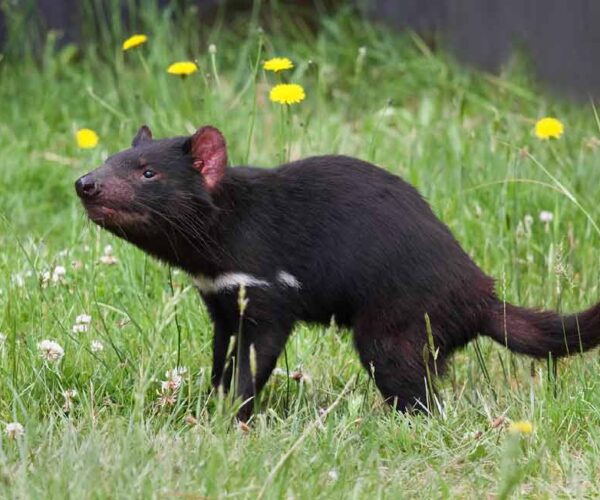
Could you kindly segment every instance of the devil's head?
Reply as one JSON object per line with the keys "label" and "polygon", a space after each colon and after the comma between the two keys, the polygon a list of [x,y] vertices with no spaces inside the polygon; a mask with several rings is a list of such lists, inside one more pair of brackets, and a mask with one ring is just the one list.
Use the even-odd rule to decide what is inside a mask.
{"label": "devil's head", "polygon": [[[192,242],[214,212],[213,196],[219,187],[227,168],[227,154],[225,141],[221,133],[214,127],[206,126],[199,129],[192,136],[153,140],[151,130],[146,126],[142,126],[133,140],[131,148],[120,152],[108,158],[103,165],[75,181],[75,188],[91,220],[102,227],[162,257],[169,259],[161,249],[161,239],[169,239],[172,247],[176,240]],[[147,248],[149,244],[154,248]]]}

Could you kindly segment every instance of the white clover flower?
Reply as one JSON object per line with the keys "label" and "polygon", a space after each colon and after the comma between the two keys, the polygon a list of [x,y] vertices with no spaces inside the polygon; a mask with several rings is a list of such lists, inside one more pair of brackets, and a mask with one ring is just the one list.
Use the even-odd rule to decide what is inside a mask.
{"label": "white clover flower", "polygon": [[66,270],[64,266],[58,265],[56,265],[52,273],[52,282],[56,283],[64,281],[65,276],[66,274]]}
{"label": "white clover flower", "polygon": [[104,249],[104,253],[105,254],[100,257],[100,263],[107,265],[112,265],[117,264],[118,260],[113,254],[113,249],[111,245],[106,245]]}
{"label": "white clover flower", "polygon": [[64,412],[70,412],[73,407],[73,399],[77,397],[78,393],[76,389],[69,389],[62,392],[65,401],[62,407]]}
{"label": "white clover flower", "polygon": [[215,44],[210,44],[208,48],[208,52],[213,55],[217,53],[217,48]]}
{"label": "white clover flower", "polygon": [[300,370],[290,373],[290,378],[298,382],[310,383],[313,381],[312,380],[311,376],[307,374]]}
{"label": "white clover flower", "polygon": [[387,106],[378,111],[378,115],[382,117],[390,117],[395,115],[396,113],[396,109],[390,106]]}
{"label": "white clover flower", "polygon": [[59,266],[56,266],[53,272],[53,274],[59,277],[61,277],[65,276],[66,272],[66,268],[63,266],[61,265],[57,265]]}
{"label": "white clover flower", "polygon": [[181,385],[182,381],[179,377],[176,379],[172,379],[161,381],[161,394],[165,394],[170,392],[174,392],[178,390]]}
{"label": "white clover flower", "polygon": [[112,255],[104,255],[99,258],[100,263],[107,265],[113,265],[117,263],[118,263],[118,259]]}
{"label": "white clover flower", "polygon": [[16,273],[12,275],[12,280],[14,284],[18,287],[22,287],[25,285],[25,281],[23,275],[20,273]]}
{"label": "white clover flower", "polygon": [[40,276],[40,283],[43,288],[47,287],[51,277],[51,273],[48,271],[43,271]]}
{"label": "white clover flower", "polygon": [[38,349],[42,352],[42,357],[48,362],[54,363],[60,361],[64,355],[64,350],[57,342],[50,340],[44,340],[38,343]]}
{"label": "white clover flower", "polygon": [[273,375],[287,377],[298,382],[311,383],[312,379],[310,375],[300,370],[293,371],[289,372],[283,369],[276,367],[272,372]]}
{"label": "white clover flower", "polygon": [[548,223],[552,221],[553,219],[553,213],[549,211],[541,211],[539,215],[539,217],[540,221],[544,223]]}
{"label": "white clover flower", "polygon": [[24,427],[20,423],[16,422],[6,423],[5,432],[8,438],[12,439],[16,439],[24,435]]}
{"label": "white clover flower", "polygon": [[68,389],[64,391],[63,392],[63,397],[71,399],[79,397],[78,396],[78,391],[75,389]]}
{"label": "white clover flower", "polygon": [[161,407],[170,406],[174,406],[176,402],[176,396],[172,394],[160,394],[160,395],[158,399],[158,405]]}
{"label": "white clover flower", "polygon": [[339,477],[339,475],[336,469],[331,469],[328,473],[328,478],[332,481],[337,481]]}
{"label": "white clover flower", "polygon": [[82,333],[88,331],[91,320],[91,316],[86,314],[81,314],[76,317],[75,323],[72,328],[73,333]]}
{"label": "white clover flower", "polygon": [[91,323],[92,318],[91,316],[84,313],[85,314],[78,315],[76,318],[75,322],[81,324],[87,324]]}
{"label": "white clover flower", "polygon": [[88,331],[88,326],[87,324],[83,324],[77,323],[73,325],[72,330],[73,333],[82,333]]}
{"label": "white clover flower", "polygon": [[171,391],[175,392],[180,388],[183,383],[183,377],[187,372],[187,368],[183,367],[177,367],[171,370],[167,370],[165,373],[166,380],[161,382],[161,389],[163,393],[167,391]]}
{"label": "white clover flower", "polygon": [[180,366],[182,367],[177,367],[171,370],[167,370],[165,373],[165,377],[170,378],[181,376],[185,375],[188,371],[186,367]]}
{"label": "white clover flower", "polygon": [[90,347],[91,351],[95,353],[101,352],[104,350],[104,346],[102,342],[98,340],[92,340]]}

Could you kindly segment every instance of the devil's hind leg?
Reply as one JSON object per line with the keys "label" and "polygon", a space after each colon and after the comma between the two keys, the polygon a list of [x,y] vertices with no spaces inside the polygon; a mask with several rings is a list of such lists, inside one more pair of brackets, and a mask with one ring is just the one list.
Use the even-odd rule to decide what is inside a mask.
{"label": "devil's hind leg", "polygon": [[[354,340],[361,362],[369,372],[386,401],[400,411],[413,409],[418,411],[427,409],[427,372],[424,359],[424,349],[427,345],[427,336],[424,319],[422,324],[400,325],[383,316],[375,317],[369,314],[358,318],[354,325]],[[436,372],[432,361],[428,374],[432,375]],[[438,359],[437,362],[440,367],[442,360]]]}

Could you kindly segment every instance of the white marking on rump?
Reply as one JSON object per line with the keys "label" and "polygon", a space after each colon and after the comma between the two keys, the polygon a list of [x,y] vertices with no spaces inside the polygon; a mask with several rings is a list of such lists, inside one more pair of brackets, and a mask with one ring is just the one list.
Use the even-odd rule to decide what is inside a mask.
{"label": "white marking on rump", "polygon": [[202,275],[196,275],[194,278],[194,282],[200,291],[206,293],[214,293],[225,290],[235,289],[243,285],[246,287],[256,287],[263,288],[271,286],[271,283],[267,281],[245,273],[226,273],[219,276],[212,278]]}
{"label": "white marking on rump", "polygon": [[299,289],[301,285],[297,278],[291,274],[285,271],[279,271],[277,275],[277,279],[279,283],[287,287]]}

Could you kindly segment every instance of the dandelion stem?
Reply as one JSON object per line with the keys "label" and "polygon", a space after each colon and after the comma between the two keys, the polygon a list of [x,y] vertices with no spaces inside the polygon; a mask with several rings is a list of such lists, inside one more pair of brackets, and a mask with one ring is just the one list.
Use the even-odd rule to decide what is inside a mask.
{"label": "dandelion stem", "polygon": [[257,106],[256,83],[259,70],[260,62],[262,55],[262,48],[263,42],[262,35],[259,36],[257,55],[253,70],[252,81],[253,97],[252,108],[250,116],[250,123],[247,140],[245,155],[242,163],[246,164],[250,155],[250,152],[256,119]]}
{"label": "dandelion stem", "polygon": [[211,67],[216,84],[218,89],[220,90],[221,86],[219,77],[216,64],[216,55],[214,51],[210,51]]}
{"label": "dandelion stem", "polygon": [[144,56],[141,52],[138,51],[138,55],[140,60],[140,62],[145,72],[149,77],[151,73],[150,70],[150,69]]}
{"label": "dandelion stem", "polygon": [[91,87],[87,87],[86,90],[89,96],[107,110],[120,120],[127,122],[131,118],[122,113],[112,106],[107,102],[96,94]]}

